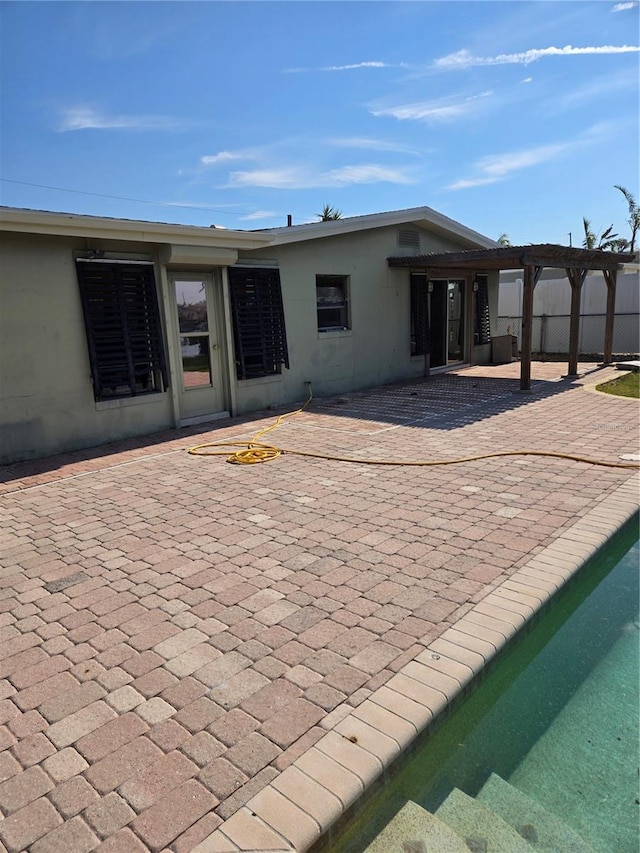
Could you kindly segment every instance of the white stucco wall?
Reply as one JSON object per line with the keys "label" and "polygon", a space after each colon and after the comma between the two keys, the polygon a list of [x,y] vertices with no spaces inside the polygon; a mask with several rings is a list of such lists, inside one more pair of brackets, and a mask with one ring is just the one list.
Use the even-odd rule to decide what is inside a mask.
{"label": "white stucco wall", "polygon": [[[236,404],[238,412],[246,412],[270,405],[284,405],[306,398],[305,380],[311,380],[315,395],[327,396],[424,375],[424,357],[410,357],[410,298],[409,269],[390,269],[386,258],[408,253],[397,247],[398,227],[389,227],[285,245],[256,253],[263,260],[279,263],[291,367],[276,378],[236,383]],[[316,301],[316,275],[343,275],[349,277],[350,330],[319,332],[317,326]],[[422,231],[420,252],[455,250],[461,246],[442,237]],[[495,323],[497,301],[497,277],[493,276],[490,286],[490,305]],[[489,360],[489,347],[477,349],[476,358]],[[241,254],[238,263],[252,258],[250,254]]]}
{"label": "white stucco wall", "polygon": [[86,248],[71,239],[3,234],[0,238],[0,267],[2,274],[2,289],[0,293],[0,461],[48,455],[70,449],[91,446],[134,435],[145,434],[171,425],[172,419],[168,393],[98,404],[94,400],[83,317],[73,251]]}
{"label": "white stucco wall", "polygon": [[[87,239],[6,232],[0,234],[0,462],[50,455],[162,430],[180,423],[176,384],[182,366],[174,326],[165,333],[166,355],[172,375],[172,388],[164,393],[95,403],[74,254],[88,249]],[[230,338],[222,343],[228,370],[224,407],[236,415],[272,406],[289,406],[306,398],[309,379],[317,396],[338,394],[423,375],[425,358],[410,356],[410,270],[388,268],[387,257],[415,253],[398,248],[398,226],[392,226],[243,252],[238,261],[279,265],[291,368],[276,376],[239,382],[235,376],[228,293],[222,326]],[[155,262],[160,311],[165,330],[168,324],[163,310],[172,303],[167,291],[167,270],[161,263],[188,263],[190,271],[210,272],[226,261],[216,257],[206,264],[207,256],[176,259],[163,243],[100,240],[101,247],[117,256],[138,253]],[[350,329],[343,331],[317,331],[316,277],[319,273],[349,276]],[[458,249],[461,245],[422,229],[420,253]],[[489,278],[492,335],[495,331],[498,289],[497,275]],[[476,361],[489,360],[489,347],[476,348]]]}

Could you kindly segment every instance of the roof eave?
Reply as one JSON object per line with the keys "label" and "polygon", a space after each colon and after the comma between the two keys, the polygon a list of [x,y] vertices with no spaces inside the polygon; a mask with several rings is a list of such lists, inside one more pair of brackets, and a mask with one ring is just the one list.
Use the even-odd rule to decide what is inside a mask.
{"label": "roof eave", "polygon": [[428,207],[420,207],[395,211],[352,217],[324,222],[309,223],[302,225],[267,229],[266,233],[274,235],[274,246],[348,234],[358,231],[412,223],[426,226],[440,234],[454,237],[472,247],[491,248],[498,245],[495,241]]}
{"label": "roof eave", "polygon": [[168,243],[198,246],[232,246],[243,249],[258,249],[273,245],[274,237],[267,233],[251,232],[162,223],[107,218],[73,214],[13,209],[0,210],[0,230],[54,236],[69,236],[116,240],[121,239],[150,243]]}

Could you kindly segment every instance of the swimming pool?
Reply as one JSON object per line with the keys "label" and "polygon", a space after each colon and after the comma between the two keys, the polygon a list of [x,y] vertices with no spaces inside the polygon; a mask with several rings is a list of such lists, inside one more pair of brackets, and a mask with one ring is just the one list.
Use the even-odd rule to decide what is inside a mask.
{"label": "swimming pool", "polygon": [[[508,817],[510,809],[530,816],[510,821],[520,833],[507,847],[483,827],[485,812],[471,821],[474,831],[465,830],[465,817],[459,819],[459,830],[473,849],[511,853],[524,838],[543,849],[547,823],[557,817],[554,839],[562,836],[562,827],[568,827],[563,845],[544,848],[558,850],[593,850],[602,853],[638,853],[638,716],[640,679],[638,653],[638,568],[640,561],[636,518],[615,538],[605,552],[564,591],[550,609],[449,718],[364,808],[328,849],[335,853],[397,853],[437,848],[420,847],[419,832],[410,829],[421,816],[417,806],[456,822],[461,805],[472,813],[478,802]],[[418,804],[411,817],[406,803]],[[581,847],[572,832],[585,841]]]}

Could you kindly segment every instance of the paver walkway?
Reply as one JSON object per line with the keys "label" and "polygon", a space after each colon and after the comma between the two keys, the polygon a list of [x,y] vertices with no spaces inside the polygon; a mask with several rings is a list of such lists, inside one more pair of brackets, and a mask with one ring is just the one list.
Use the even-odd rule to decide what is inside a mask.
{"label": "paver walkway", "polygon": [[[165,850],[187,853],[489,592],[634,474],[630,471],[533,456],[504,457],[451,466],[413,468],[351,465],[288,455],[265,465],[237,466],[186,454],[192,444],[252,435],[274,417],[218,422],[213,430],[174,431],[97,450],[5,467],[3,473],[0,603],[0,850],[67,853]],[[614,376],[615,369],[600,370],[572,383],[560,379],[564,364],[533,365],[533,393],[518,394],[517,365],[473,369],[330,400],[320,400],[267,437],[279,446],[387,459],[447,459],[503,449],[540,449],[612,460],[638,452],[638,403],[588,392],[581,386]]]}

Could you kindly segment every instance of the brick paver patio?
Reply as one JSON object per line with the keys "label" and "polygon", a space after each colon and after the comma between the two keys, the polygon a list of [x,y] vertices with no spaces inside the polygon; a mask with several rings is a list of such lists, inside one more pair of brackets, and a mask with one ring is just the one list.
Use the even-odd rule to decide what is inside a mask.
{"label": "brick paver patio", "polygon": [[[264,788],[285,817],[292,800],[269,785],[301,756],[495,588],[634,475],[632,470],[596,467],[562,459],[519,455],[435,468],[363,466],[286,455],[265,465],[231,466],[222,459],[192,457],[184,451],[194,444],[251,435],[274,420],[274,412],[248,419],[216,423],[212,431],[200,427],[0,469],[2,500],[0,603],[0,850],[40,853],[191,851]],[[638,402],[589,392],[583,386],[614,376],[613,368],[598,370],[572,382],[561,379],[563,364],[533,364],[533,393],[518,394],[517,365],[477,368],[315,403],[265,438],[283,447],[385,459],[447,459],[497,450],[539,449],[618,461],[620,455],[638,453]],[[324,793],[339,801],[344,783],[335,763]]]}

